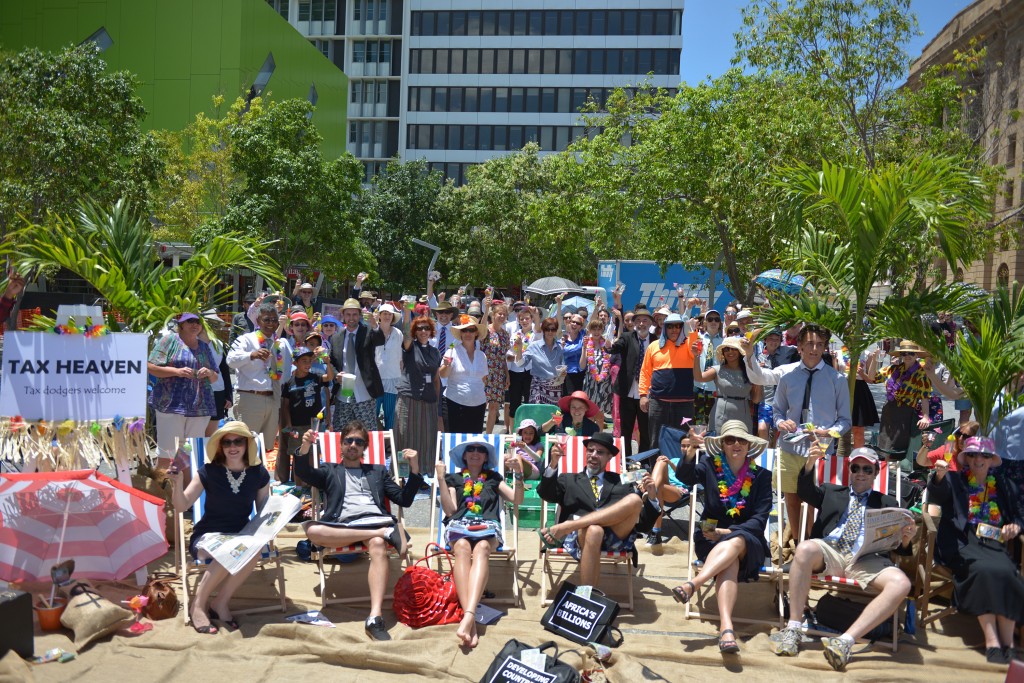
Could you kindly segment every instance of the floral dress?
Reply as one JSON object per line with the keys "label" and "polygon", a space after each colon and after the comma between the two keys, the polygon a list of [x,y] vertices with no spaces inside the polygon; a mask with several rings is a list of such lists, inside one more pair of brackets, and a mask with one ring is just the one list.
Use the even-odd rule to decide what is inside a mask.
{"label": "floral dress", "polygon": [[604,415],[612,414],[612,385],[611,356],[605,351],[603,340],[594,343],[589,334],[584,344],[583,357],[586,361],[586,366],[583,389],[591,400],[598,405]]}
{"label": "floral dress", "polygon": [[483,350],[487,359],[488,374],[484,380],[486,398],[487,402],[502,403],[504,399],[508,373],[506,356],[511,347],[511,337],[507,330],[503,329],[496,332],[488,327],[488,335],[483,344]]}

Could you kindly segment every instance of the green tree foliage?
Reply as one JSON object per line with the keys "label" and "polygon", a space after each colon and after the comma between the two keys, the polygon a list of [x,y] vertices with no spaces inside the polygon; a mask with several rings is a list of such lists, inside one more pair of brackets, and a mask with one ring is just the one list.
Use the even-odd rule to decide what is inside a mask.
{"label": "green tree foliage", "polygon": [[682,85],[674,98],[644,88],[630,99],[622,90],[609,99],[606,115],[591,115],[587,122],[602,129],[594,138],[582,138],[556,163],[555,184],[559,193],[548,199],[556,217],[546,222],[552,232],[569,219],[584,227],[592,249],[601,257],[653,259],[662,263],[679,262],[690,268],[714,262],[721,254],[729,288],[748,304],[753,299],[753,276],[777,263],[784,239],[792,236],[792,227],[777,220],[773,169],[777,164],[813,161],[842,147],[834,121],[798,77],[747,76],[733,69],[720,78],[694,86]]}
{"label": "green tree foliage", "polygon": [[371,186],[360,198],[359,210],[363,239],[376,257],[377,263],[375,281],[380,281],[379,287],[389,291],[417,291],[424,286],[427,266],[432,255],[429,251],[412,243],[410,238],[417,238],[431,243],[437,234],[439,226],[447,223],[448,208],[452,203],[444,201],[444,195],[452,190],[446,187],[443,174],[438,171],[430,171],[427,163],[424,159],[402,162],[396,159],[388,163],[384,171],[374,176]]}
{"label": "green tree foliage", "polygon": [[229,190],[230,204],[222,222],[206,222],[195,241],[202,244],[212,235],[231,233],[245,234],[260,242],[270,244],[269,251],[279,263],[290,265],[305,265],[310,271],[318,270],[333,278],[342,279],[372,268],[373,256],[360,235],[355,205],[363,176],[363,166],[348,153],[334,160],[324,159],[320,149],[321,137],[311,118],[312,105],[303,100],[292,99],[278,102],[256,97],[236,121],[230,125],[231,171],[245,183],[234,183]]}
{"label": "green tree foliage", "polygon": [[872,342],[901,334],[901,320],[928,312],[943,311],[971,315],[979,308],[973,291],[959,283],[923,292],[888,296],[870,316],[868,306],[875,285],[885,281],[905,257],[904,243],[921,235],[936,242],[952,265],[962,261],[970,226],[969,217],[983,213],[988,203],[982,181],[957,160],[926,155],[910,161],[868,168],[863,160],[845,165],[823,162],[817,168],[804,164],[781,171],[780,185],[794,209],[785,215],[799,231],[787,245],[783,266],[806,277],[809,285],[798,296],[769,292],[770,307],[760,314],[760,322],[768,327],[787,326],[796,320],[820,323],[840,336],[850,351],[849,385],[852,396],[859,356]]}
{"label": "green tree foliage", "polygon": [[118,201],[110,210],[91,203],[83,203],[75,218],[48,215],[49,231],[31,223],[13,233],[0,248],[0,254],[9,256],[14,267],[22,273],[42,268],[63,268],[83,278],[106,299],[111,310],[121,314],[128,329],[137,332],[158,331],[173,316],[183,311],[198,311],[230,304],[233,299],[232,290],[223,286],[222,276],[231,269],[248,268],[272,284],[282,282],[281,270],[267,252],[266,245],[254,238],[227,235],[214,237],[177,268],[165,268],[158,257],[152,238],[152,228],[148,220],[134,212],[126,201]]}
{"label": "green tree foliage", "polygon": [[139,130],[146,113],[136,92],[137,80],[127,72],[108,73],[94,45],[89,44],[48,53],[35,49],[0,56],[0,179],[0,238],[20,225],[19,214],[36,223],[44,220],[48,211],[60,216],[71,212],[79,201],[87,197],[102,203],[111,203],[123,197],[143,206],[160,170],[158,146],[152,136]]}

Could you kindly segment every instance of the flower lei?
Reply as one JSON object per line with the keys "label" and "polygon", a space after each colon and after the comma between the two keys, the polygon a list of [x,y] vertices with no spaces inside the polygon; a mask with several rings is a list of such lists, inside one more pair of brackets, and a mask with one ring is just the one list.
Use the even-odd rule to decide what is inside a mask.
{"label": "flower lei", "polygon": [[608,376],[610,365],[610,359],[609,354],[603,354],[600,372],[596,368],[597,363],[595,359],[596,352],[593,337],[588,334],[585,344],[585,350],[588,367],[588,371],[595,382],[599,383],[605,380]]}
{"label": "flower lei", "polygon": [[[279,381],[283,375],[284,361],[280,340],[277,339],[272,342],[271,348],[273,357],[273,362],[269,369],[270,378],[275,381]],[[257,343],[262,347],[267,341],[266,337],[259,329],[256,332]]]}
{"label": "flower lei", "polygon": [[739,516],[740,512],[746,505],[746,500],[749,495],[754,475],[758,467],[748,459],[739,473],[733,476],[731,469],[723,467],[721,455],[715,455],[713,459],[718,488],[721,501],[727,508],[727,515],[734,517]]}
{"label": "flower lei", "polygon": [[480,504],[480,499],[486,477],[485,472],[481,471],[475,482],[467,469],[462,469],[462,475],[464,479],[463,492],[466,506],[470,513],[474,515],[480,515],[482,508]]}
{"label": "flower lei", "polygon": [[71,334],[76,335],[81,334],[88,338],[94,338],[110,334],[109,328],[104,324],[94,325],[91,317],[86,317],[86,323],[84,327],[79,327],[76,323],[74,317],[69,317],[66,325],[56,325],[52,331],[56,334]]}
{"label": "flower lei", "polygon": [[984,523],[999,527],[1001,520],[1001,514],[996,500],[997,496],[995,478],[993,474],[989,474],[986,478],[984,487],[985,491],[984,498],[979,497],[983,489],[977,482],[973,472],[968,471],[966,479],[969,497],[968,501],[969,523],[973,524]]}

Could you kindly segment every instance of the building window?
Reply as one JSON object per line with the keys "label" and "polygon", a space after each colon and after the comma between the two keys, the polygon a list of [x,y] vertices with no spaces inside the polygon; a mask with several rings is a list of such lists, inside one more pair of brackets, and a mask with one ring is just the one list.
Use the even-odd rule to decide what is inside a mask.
{"label": "building window", "polygon": [[380,0],[380,3],[378,7],[378,13],[377,15],[379,20],[386,20],[388,17],[388,0]]}
{"label": "building window", "polygon": [[309,21],[311,17],[311,5],[310,0],[299,0],[298,9],[298,21]]}
{"label": "building window", "polygon": [[1006,166],[1009,168],[1013,168],[1016,163],[1017,134],[1012,134],[1008,136],[1008,140],[1006,158]]}
{"label": "building window", "polygon": [[365,55],[365,44],[361,42],[357,42],[353,44],[353,54],[352,61],[354,64],[366,62]]}
{"label": "building window", "polygon": [[362,100],[363,94],[363,83],[359,81],[353,81],[351,84],[351,103],[360,103]]}

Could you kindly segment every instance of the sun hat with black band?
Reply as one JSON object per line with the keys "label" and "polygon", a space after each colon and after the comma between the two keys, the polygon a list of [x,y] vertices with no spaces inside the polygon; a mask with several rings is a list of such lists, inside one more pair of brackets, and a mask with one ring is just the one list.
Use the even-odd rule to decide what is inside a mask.
{"label": "sun hat with black band", "polygon": [[436,306],[430,309],[436,314],[443,313],[447,313],[454,314],[458,312],[458,308],[454,306],[451,302],[447,301],[443,301]]}
{"label": "sun hat with black band", "polygon": [[652,313],[646,306],[641,304],[634,308],[633,313],[633,320],[635,325],[639,317],[643,316],[648,319],[648,325],[652,324],[654,319]]}
{"label": "sun hat with black band", "polygon": [[909,353],[922,354],[927,352],[915,342],[909,339],[905,339],[900,341],[898,349],[895,351],[898,353]]}
{"label": "sun hat with black band", "polygon": [[464,454],[467,447],[471,445],[478,446],[484,446],[487,450],[487,459],[483,467],[485,469],[496,470],[497,462],[497,454],[493,445],[482,440],[471,440],[459,444],[453,447],[449,452],[449,456],[453,464],[460,470],[465,469],[465,461]]}
{"label": "sun hat with black band", "polygon": [[710,455],[718,455],[722,454],[722,442],[727,437],[735,437],[748,442],[749,446],[746,458],[756,457],[764,452],[768,445],[766,440],[748,433],[746,426],[741,420],[729,420],[722,426],[721,433],[716,436],[705,438],[704,442],[705,448]]}
{"label": "sun hat with black band", "polygon": [[742,357],[746,357],[746,353],[745,349],[741,343],[741,338],[737,337],[730,337],[724,339],[719,345],[715,351],[716,360],[721,364],[725,364],[724,350],[730,348],[738,350]]}
{"label": "sun hat with black band", "polygon": [[478,322],[477,319],[469,315],[461,314],[456,324],[452,324],[452,328],[458,332],[461,340],[461,331],[476,327],[478,340],[482,340],[486,339],[487,333],[487,326]]}
{"label": "sun hat with black band", "polygon": [[255,438],[252,432],[246,424],[240,421],[228,421],[207,439],[205,447],[207,461],[212,463],[219,449],[221,440],[228,435],[242,436],[248,438],[247,454],[248,466],[255,466],[261,463]]}

